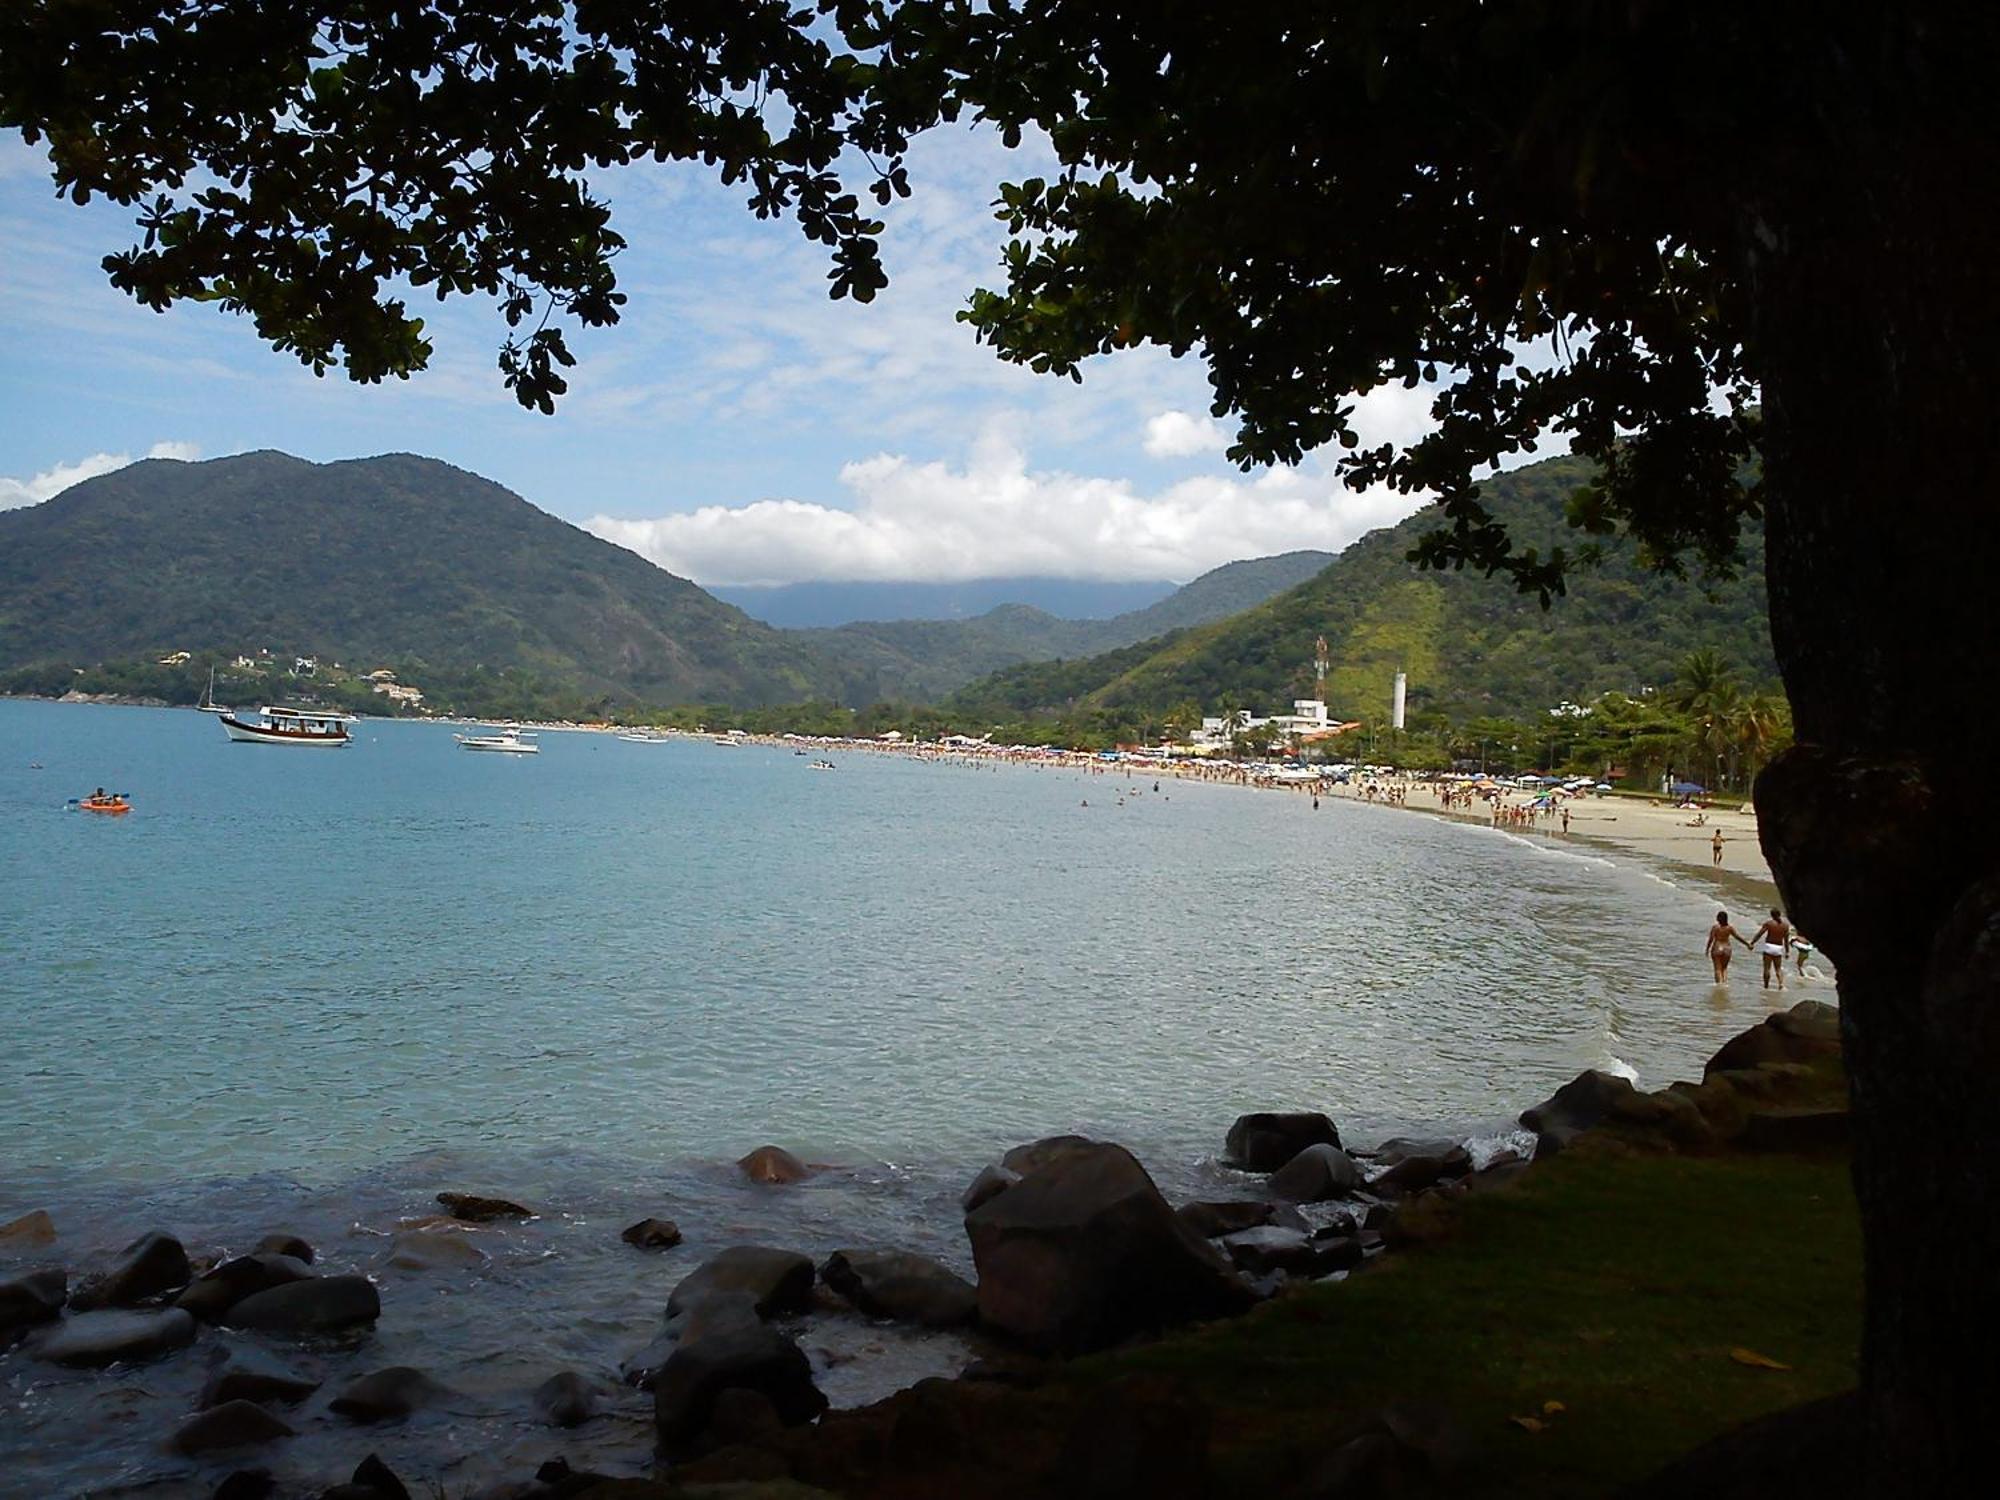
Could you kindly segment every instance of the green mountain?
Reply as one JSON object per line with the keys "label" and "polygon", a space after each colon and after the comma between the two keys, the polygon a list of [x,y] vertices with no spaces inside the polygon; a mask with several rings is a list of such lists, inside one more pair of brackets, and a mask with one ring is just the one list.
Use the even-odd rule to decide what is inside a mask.
{"label": "green mountain", "polygon": [[496,484],[438,461],[404,454],[318,465],[271,451],[198,463],[153,459],[79,484],[41,505],[0,513],[0,668],[43,662],[93,663],[178,649],[317,654],[356,664],[418,663],[447,672],[521,673],[579,696],[609,695],[658,703],[715,702],[770,704],[839,692],[840,680],[807,646],[636,556],[545,513]]}
{"label": "green mountain", "polygon": [[[1191,699],[1213,714],[1223,701],[1269,713],[1313,692],[1315,643],[1323,636],[1330,652],[1326,696],[1333,714],[1350,718],[1386,719],[1396,670],[1407,672],[1411,713],[1440,712],[1458,722],[1478,716],[1532,717],[1565,699],[1580,700],[1612,689],[1630,692],[1669,681],[1678,662],[1698,646],[1713,646],[1756,682],[1776,679],[1763,577],[1761,530],[1745,534],[1745,563],[1737,577],[1703,587],[1651,573],[1628,541],[1608,540],[1596,565],[1578,573],[1549,612],[1502,581],[1471,573],[1419,572],[1406,559],[1419,538],[1439,524],[1429,509],[1357,541],[1315,577],[1230,618],[1184,631],[1142,650],[1123,650],[1085,660],[1022,665],[967,687],[951,704],[956,711],[997,720],[1077,709],[1128,709],[1157,715]],[[1583,539],[1565,523],[1565,501],[1592,471],[1582,460],[1558,457],[1501,475],[1483,485],[1483,502],[1523,546],[1576,548]]]}
{"label": "green mountain", "polygon": [[1316,574],[1333,560],[1331,553],[1296,551],[1274,556],[1233,562],[1209,571],[1154,604],[1103,620],[1066,620],[1025,605],[1007,603],[971,619],[858,622],[834,628],[799,632],[836,667],[856,701],[935,701],[990,673],[1019,664],[1089,656],[1126,647],[1185,627],[1213,622],[1242,611]]}

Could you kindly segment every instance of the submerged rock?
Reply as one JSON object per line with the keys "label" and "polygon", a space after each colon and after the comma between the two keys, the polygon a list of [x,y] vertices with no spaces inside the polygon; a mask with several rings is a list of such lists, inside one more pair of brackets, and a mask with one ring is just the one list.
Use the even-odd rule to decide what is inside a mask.
{"label": "submerged rock", "polygon": [[350,1481],[324,1492],[319,1500],[412,1500],[409,1491],[392,1470],[377,1455],[369,1454],[356,1468]]}
{"label": "submerged rock", "polygon": [[211,1371],[198,1402],[204,1408],[241,1400],[262,1403],[294,1404],[312,1394],[319,1387],[319,1380],[292,1369],[260,1350],[245,1344],[228,1349]]}
{"label": "submerged rock", "polygon": [[619,1368],[620,1377],[627,1384],[648,1392],[654,1387],[658,1373],[672,1353],[678,1342],[673,1333],[661,1333],[648,1342],[644,1347],[622,1361]]}
{"label": "submerged rock", "polygon": [[401,1231],[392,1237],[388,1262],[391,1266],[408,1270],[449,1270],[476,1269],[487,1265],[488,1256],[459,1232],[447,1229]]}
{"label": "submerged rock", "polygon": [[380,1316],[380,1297],[375,1285],[363,1275],[342,1275],[307,1279],[280,1286],[247,1297],[230,1308],[221,1320],[230,1326],[293,1335],[327,1333],[375,1322]]}
{"label": "submerged rock", "polygon": [[1073,1353],[1106,1347],[1136,1333],[1195,1319],[1236,1313],[1251,1304],[1251,1292],[1203,1238],[1180,1221],[1138,1161],[1117,1145],[1099,1144],[1065,1153],[966,1217],[966,1225],[978,1271],[978,1310],[982,1323],[1039,1351]]}
{"label": "submerged rock", "polygon": [[602,1392],[597,1383],[573,1371],[562,1371],[548,1378],[535,1391],[532,1403],[543,1420],[554,1426],[568,1428],[580,1425],[598,1414],[602,1406]]}
{"label": "submerged rock", "polygon": [[80,1311],[106,1307],[125,1307],[186,1286],[193,1273],[183,1245],[171,1236],[156,1231],[148,1233],[128,1246],[116,1266],[80,1286],[72,1296],[71,1305]]}
{"label": "submerged rock", "polygon": [[420,1370],[407,1366],[391,1366],[375,1371],[349,1382],[329,1403],[329,1410],[363,1424],[402,1418],[453,1393]]}
{"label": "submerged rock", "polygon": [[654,1387],[656,1429],[663,1447],[670,1455],[684,1455],[698,1448],[716,1415],[718,1401],[729,1391],[751,1391],[767,1400],[782,1426],[796,1426],[812,1421],[826,1409],[828,1402],[812,1381],[810,1362],[795,1342],[759,1319],[747,1295],[709,1299],[691,1316],[680,1342],[659,1372]]}
{"label": "submerged rock", "polygon": [[258,1242],[257,1251],[264,1253],[283,1255],[309,1266],[315,1261],[315,1253],[313,1247],[301,1237],[287,1233],[275,1233],[266,1236]]}
{"label": "submerged rock", "polygon": [[1272,1175],[1268,1184],[1270,1191],[1279,1198],[1294,1203],[1319,1202],[1350,1195],[1361,1185],[1362,1175],[1359,1166],[1340,1147],[1318,1142],[1301,1150]]}
{"label": "submerged rock", "polygon": [[670,1220],[648,1217],[622,1231],[621,1238],[625,1243],[644,1249],[665,1249],[681,1244],[683,1236],[677,1224]]}
{"label": "submerged rock", "polygon": [[1225,1139],[1225,1161],[1246,1170],[1275,1171],[1309,1147],[1322,1144],[1339,1148],[1342,1142],[1335,1124],[1322,1112],[1257,1112],[1240,1116],[1231,1126]]}
{"label": "submerged rock", "polygon": [[236,1398],[198,1413],[180,1426],[170,1440],[170,1447],[183,1454],[192,1455],[266,1442],[295,1435],[295,1430],[285,1421],[249,1400]]}
{"label": "submerged rock", "polygon": [[690,1311],[704,1301],[717,1296],[748,1295],[758,1317],[768,1318],[803,1313],[810,1307],[815,1274],[812,1261],[802,1254],[759,1246],[734,1246],[715,1254],[674,1287],[666,1309],[669,1319]]}
{"label": "submerged rock", "polygon": [[1325,1256],[1321,1242],[1315,1241],[1302,1231],[1267,1225],[1242,1230],[1225,1236],[1217,1241],[1217,1247],[1240,1269],[1253,1276],[1261,1276],[1276,1272],[1294,1276],[1312,1276],[1320,1274]]}
{"label": "submerged rock", "polygon": [[218,1322],[234,1306],[248,1296],[310,1277],[312,1273],[304,1263],[288,1256],[266,1252],[226,1261],[195,1280],[175,1301],[176,1305],[202,1321]]}
{"label": "submerged rock", "polygon": [[116,1363],[148,1361],[187,1346],[195,1339],[196,1323],[189,1314],[176,1308],[153,1311],[102,1310],[79,1313],[39,1336],[31,1349],[37,1359],[70,1367],[96,1368]]}
{"label": "submerged rock", "polygon": [[0,1226],[0,1248],[11,1250],[43,1248],[56,1242],[58,1234],[51,1216],[44,1210],[34,1210]]}
{"label": "submerged rock", "polygon": [[752,1151],[737,1162],[739,1169],[754,1182],[770,1185],[786,1185],[803,1181],[813,1175],[813,1170],[792,1153],[774,1145],[763,1145]]}
{"label": "submerged rock", "polygon": [[28,1273],[0,1282],[0,1348],[28,1328],[54,1320],[59,1316],[67,1298],[67,1276],[61,1268],[53,1268]]}
{"label": "submerged rock", "polygon": [[844,1250],[833,1253],[819,1273],[826,1285],[867,1316],[915,1323],[932,1328],[956,1327],[971,1321],[977,1313],[977,1294],[973,1285],[938,1262],[917,1254],[893,1250]]}
{"label": "submerged rock", "polygon": [[436,1201],[445,1208],[450,1216],[465,1222],[483,1223],[506,1219],[531,1219],[539,1216],[531,1209],[502,1198],[452,1192],[442,1192],[436,1195]]}

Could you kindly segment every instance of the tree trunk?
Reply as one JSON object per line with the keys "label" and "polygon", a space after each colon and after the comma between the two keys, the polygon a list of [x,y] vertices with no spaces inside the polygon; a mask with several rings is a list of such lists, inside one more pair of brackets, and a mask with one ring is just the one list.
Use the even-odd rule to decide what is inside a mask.
{"label": "tree trunk", "polygon": [[1752,281],[1766,413],[1767,563],[1774,645],[1794,711],[1798,744],[1764,771],[1755,788],[1765,849],[1792,917],[1836,964],[1855,1123],[1854,1179],[1864,1232],[1867,1299],[1862,1365],[1866,1494],[1968,1493],[1989,1479],[1991,1414],[2000,1402],[2000,1128],[2000,766],[2000,675],[1994,670],[2000,605],[2000,367],[2000,150],[1964,57],[1931,45],[1869,57],[1832,40],[1808,63],[1825,91],[1818,113],[1776,122],[1764,176],[1744,212],[1742,265]]}

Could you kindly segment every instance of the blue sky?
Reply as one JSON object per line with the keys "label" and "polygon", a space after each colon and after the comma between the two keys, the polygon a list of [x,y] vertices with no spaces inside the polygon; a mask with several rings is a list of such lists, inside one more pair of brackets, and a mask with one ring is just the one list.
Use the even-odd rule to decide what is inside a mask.
{"label": "blue sky", "polygon": [[[554,418],[522,411],[502,387],[493,359],[504,328],[486,303],[427,304],[433,366],[409,381],[370,387],[312,374],[260,342],[248,320],[194,305],[155,315],[110,289],[97,262],[133,240],[128,210],[57,202],[43,164],[12,132],[0,136],[0,507],[38,502],[69,482],[151,453],[192,459],[272,447],[320,461],[405,450],[437,457],[495,479],[537,504],[703,583],[785,582],[811,578],[942,579],[1015,575],[1184,579],[1224,561],[1302,547],[1335,548],[1413,508],[1403,497],[1347,492],[1320,463],[1243,475],[1221,456],[1228,434],[1207,416],[1208,389],[1199,364],[1146,349],[1091,363],[1082,387],[999,363],[952,317],[974,285],[996,283],[1001,230],[987,209],[997,182],[1048,170],[1035,148],[1009,154],[991,135],[960,129],[926,136],[912,155],[913,196],[886,211],[889,290],[868,307],[826,298],[824,254],[787,223],[760,222],[698,168],[645,166],[607,179],[615,225],[631,244],[617,266],[630,301],[620,326],[571,340],[582,361]],[[1368,437],[1407,437],[1422,428],[1426,396],[1391,389],[1363,403]]]}

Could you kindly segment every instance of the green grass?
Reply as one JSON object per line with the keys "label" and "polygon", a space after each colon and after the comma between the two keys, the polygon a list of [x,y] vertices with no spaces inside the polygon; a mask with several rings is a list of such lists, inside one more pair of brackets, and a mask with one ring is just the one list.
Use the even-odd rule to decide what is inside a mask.
{"label": "green grass", "polygon": [[[1385,1404],[1416,1401],[1447,1409],[1479,1450],[1476,1469],[1454,1492],[1500,1495],[1601,1495],[1644,1476],[1675,1456],[1742,1421],[1854,1385],[1860,1321],[1860,1241],[1845,1160],[1737,1156],[1565,1157],[1539,1166],[1514,1188],[1465,1200],[1457,1232],[1445,1241],[1400,1252],[1344,1284],[1318,1286],[1271,1303],[1247,1318],[1077,1366],[1072,1377],[1087,1384],[1132,1375],[1170,1375],[1214,1407],[1218,1493],[1240,1493],[1339,1441]],[[1533,1433],[1510,1422],[1553,1400],[1566,1408]],[[1740,1347],[1789,1365],[1788,1372],[1747,1366],[1730,1357]]]}

